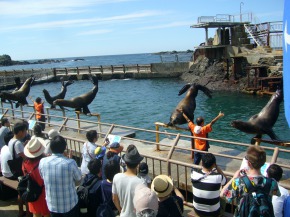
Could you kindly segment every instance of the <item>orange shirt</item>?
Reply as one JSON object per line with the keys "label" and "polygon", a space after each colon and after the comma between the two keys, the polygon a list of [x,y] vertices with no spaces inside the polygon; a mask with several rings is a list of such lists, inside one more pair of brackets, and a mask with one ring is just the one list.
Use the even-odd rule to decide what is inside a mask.
{"label": "orange shirt", "polygon": [[34,102],[34,106],[36,111],[36,119],[41,119],[41,114],[45,113],[44,112],[44,107],[42,103],[38,103]]}
{"label": "orange shirt", "polygon": [[[197,137],[206,138],[206,134],[212,131],[212,128],[210,124],[208,124],[204,126],[203,125],[199,134],[196,134],[194,131],[195,126],[198,126],[196,125],[192,122],[190,121],[188,125],[190,129],[194,136],[195,137]],[[206,140],[196,139],[194,139],[195,143],[195,149],[202,150],[202,151],[206,150]]]}

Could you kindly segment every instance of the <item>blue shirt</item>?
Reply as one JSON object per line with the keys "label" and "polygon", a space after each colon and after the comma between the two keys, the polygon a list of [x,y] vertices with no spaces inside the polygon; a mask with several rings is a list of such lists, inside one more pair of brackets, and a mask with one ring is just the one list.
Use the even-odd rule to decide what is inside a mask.
{"label": "blue shirt", "polygon": [[68,212],[78,204],[78,199],[75,186],[75,182],[81,181],[81,173],[77,166],[76,162],[72,159],[67,158],[61,154],[52,154],[52,156],[46,157],[41,159],[39,166],[39,171],[42,178],[43,178],[46,191],[46,199],[48,208],[51,212],[60,213],[64,213]]}

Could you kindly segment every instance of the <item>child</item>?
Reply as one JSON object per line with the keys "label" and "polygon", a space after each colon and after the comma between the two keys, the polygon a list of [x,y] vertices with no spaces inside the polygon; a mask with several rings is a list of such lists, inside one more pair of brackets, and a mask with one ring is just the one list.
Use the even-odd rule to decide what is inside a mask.
{"label": "child", "polygon": [[148,166],[146,162],[142,162],[139,166],[139,168],[138,172],[139,172],[137,176],[142,180],[143,184],[149,187],[151,186],[151,181],[153,180],[149,177],[148,172]]}

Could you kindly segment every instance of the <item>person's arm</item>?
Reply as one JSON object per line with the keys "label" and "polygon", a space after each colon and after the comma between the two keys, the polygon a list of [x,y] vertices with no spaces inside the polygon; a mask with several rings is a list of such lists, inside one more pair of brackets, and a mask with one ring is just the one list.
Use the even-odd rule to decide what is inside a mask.
{"label": "person's arm", "polygon": [[210,126],[211,126],[219,119],[224,116],[224,113],[220,112],[219,112],[218,116],[217,116],[210,122]]}
{"label": "person's arm", "polygon": [[182,194],[179,190],[179,189],[174,186],[173,189],[174,187],[174,193],[177,194],[175,195],[179,197],[184,201],[185,200]]}
{"label": "person's arm", "polygon": [[183,111],[182,109],[177,109],[177,111],[181,112],[183,116],[189,124],[190,120],[191,121],[188,117]]}
{"label": "person's arm", "polygon": [[230,185],[235,179],[240,177],[240,172],[242,171],[238,170],[237,170],[232,178],[233,179],[230,179],[226,185],[222,188],[220,195],[220,197],[224,197],[224,193],[228,188]]}
{"label": "person's arm", "polygon": [[117,209],[118,209],[119,213],[121,213],[122,207],[120,206],[120,202],[117,194],[112,193],[112,199],[114,204]]}
{"label": "person's arm", "polygon": [[35,102],[31,96],[28,96],[30,100],[34,103]]}

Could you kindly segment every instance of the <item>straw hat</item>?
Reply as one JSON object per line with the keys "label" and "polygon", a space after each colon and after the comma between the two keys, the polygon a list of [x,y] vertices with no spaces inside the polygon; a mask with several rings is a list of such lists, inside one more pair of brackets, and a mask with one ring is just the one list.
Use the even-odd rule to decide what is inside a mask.
{"label": "straw hat", "polygon": [[29,158],[35,158],[39,156],[44,153],[45,147],[45,141],[41,138],[37,137],[30,140],[26,145],[24,149],[24,154]]}
{"label": "straw hat", "polygon": [[173,183],[171,179],[171,178],[166,175],[159,175],[154,178],[154,179],[151,186],[151,190],[152,190],[156,193],[158,197],[165,197],[169,195],[172,192],[173,188]]}
{"label": "straw hat", "polygon": [[59,132],[54,129],[51,129],[48,133],[49,140],[50,139],[52,139],[57,136],[60,135]]}
{"label": "straw hat", "polygon": [[158,198],[155,192],[143,184],[138,184],[135,189],[134,199],[133,200],[134,206],[136,210],[136,213],[142,212],[142,211],[147,209],[154,210],[156,213],[158,210]]}

